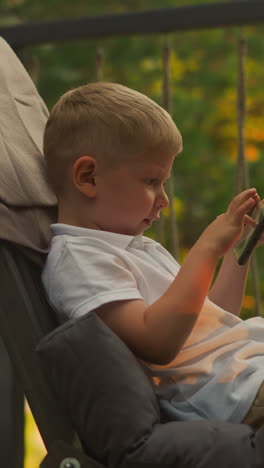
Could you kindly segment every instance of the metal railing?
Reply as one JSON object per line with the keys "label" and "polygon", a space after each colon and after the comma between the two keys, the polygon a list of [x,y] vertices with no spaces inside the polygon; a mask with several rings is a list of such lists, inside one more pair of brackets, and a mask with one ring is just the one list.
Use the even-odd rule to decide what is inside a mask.
{"label": "metal railing", "polygon": [[59,41],[71,41],[79,39],[91,39],[108,38],[116,36],[160,34],[201,29],[207,29],[264,23],[264,0],[241,0],[229,2],[213,3],[145,11],[86,17],[79,18],[27,23],[0,27],[0,35],[15,49],[42,43],[53,43]]}

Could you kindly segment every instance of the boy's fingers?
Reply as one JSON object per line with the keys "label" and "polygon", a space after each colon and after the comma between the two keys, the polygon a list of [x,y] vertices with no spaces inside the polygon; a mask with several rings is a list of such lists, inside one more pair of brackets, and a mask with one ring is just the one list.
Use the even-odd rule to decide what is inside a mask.
{"label": "boy's fingers", "polygon": [[253,218],[252,218],[248,215],[246,214],[244,217],[244,224],[251,225],[253,227],[255,227],[257,223],[255,222]]}
{"label": "boy's fingers", "polygon": [[251,198],[255,201],[254,202],[258,201],[259,197],[259,196],[255,188],[251,188],[246,190],[245,190],[237,195],[232,201],[231,204],[234,208],[236,208],[241,204],[242,204],[246,201]]}
{"label": "boy's fingers", "polygon": [[253,198],[250,198],[248,199],[238,207],[236,209],[233,214],[235,222],[236,222],[240,223],[242,220],[246,223],[244,224],[250,224],[248,220],[252,220],[255,224],[254,220],[246,213],[249,213],[251,209],[255,204],[255,202]]}
{"label": "boy's fingers", "polygon": [[228,208],[228,211],[236,217],[236,212],[238,215],[238,217],[241,216],[246,206],[245,214],[246,213],[251,214],[252,211],[257,204],[259,202],[260,198],[255,188],[251,188],[244,191],[240,193],[235,197],[233,199],[230,204]]}

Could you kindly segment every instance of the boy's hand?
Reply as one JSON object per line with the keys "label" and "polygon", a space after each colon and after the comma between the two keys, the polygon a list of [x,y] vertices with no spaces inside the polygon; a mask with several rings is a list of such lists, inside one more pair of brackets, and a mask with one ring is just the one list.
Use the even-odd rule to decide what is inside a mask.
{"label": "boy's hand", "polygon": [[248,214],[260,200],[260,198],[255,188],[251,188],[242,192],[235,197],[233,199],[229,205],[226,212],[220,215],[206,228],[201,237],[200,240],[207,243],[208,248],[213,249],[213,253],[220,257],[224,255],[230,248],[234,246],[242,234],[244,229],[244,225],[250,224],[254,227],[256,225],[255,221]]}
{"label": "boy's hand", "polygon": [[[247,214],[255,220],[255,224],[252,223],[245,225],[242,233],[236,245],[238,245],[247,238],[251,235],[254,229],[257,225],[261,217],[261,212],[263,212],[264,202],[263,198],[254,206],[253,207]],[[257,244],[257,246],[262,245],[264,242],[264,232]]]}

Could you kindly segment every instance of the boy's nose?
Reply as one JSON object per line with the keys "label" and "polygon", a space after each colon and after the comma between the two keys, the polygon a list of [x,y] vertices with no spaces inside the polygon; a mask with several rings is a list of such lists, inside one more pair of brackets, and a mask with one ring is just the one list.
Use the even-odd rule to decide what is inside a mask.
{"label": "boy's nose", "polygon": [[169,204],[169,200],[167,195],[164,189],[163,190],[157,198],[156,202],[157,206],[161,209],[167,208]]}

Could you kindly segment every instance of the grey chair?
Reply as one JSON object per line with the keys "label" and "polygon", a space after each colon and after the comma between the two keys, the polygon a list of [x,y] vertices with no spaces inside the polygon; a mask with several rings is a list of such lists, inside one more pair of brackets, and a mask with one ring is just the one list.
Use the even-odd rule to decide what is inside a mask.
{"label": "grey chair", "polygon": [[36,265],[14,244],[2,241],[0,245],[0,271],[1,285],[0,308],[0,328],[2,337],[15,368],[48,452],[41,465],[42,468],[99,468],[107,467],[136,468],[144,467],[203,468],[227,468],[235,466],[242,468],[259,468],[264,466],[264,429],[255,432],[245,425],[201,422],[166,422],[162,420],[158,403],[151,384],[143,369],[125,344],[94,314],[88,314],[77,320],[71,320],[62,325],[57,324],[54,312],[47,302],[40,280],[40,267]]}
{"label": "grey chair", "polygon": [[[42,337],[58,326],[55,316],[44,296],[40,279],[40,267],[27,258],[18,246],[9,242],[0,241],[0,277],[1,285],[0,308],[0,334],[20,382],[23,391],[26,397],[49,455],[43,463],[43,467],[59,467],[64,458],[77,458],[82,462],[81,466],[92,468],[99,466],[85,456],[68,416],[61,407],[60,400],[54,395],[47,377],[48,372],[43,371],[43,366],[35,349]],[[54,461],[58,459],[58,463]]]}

